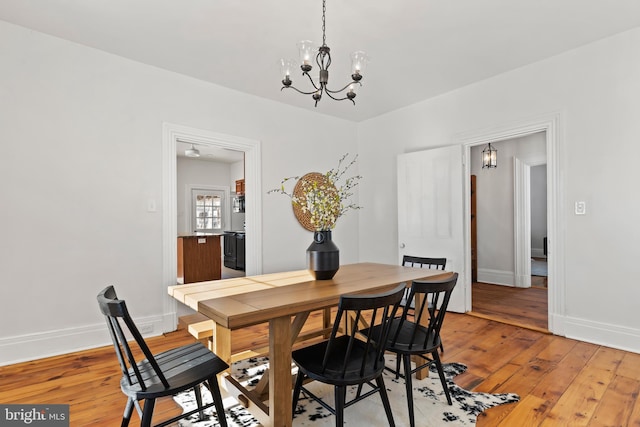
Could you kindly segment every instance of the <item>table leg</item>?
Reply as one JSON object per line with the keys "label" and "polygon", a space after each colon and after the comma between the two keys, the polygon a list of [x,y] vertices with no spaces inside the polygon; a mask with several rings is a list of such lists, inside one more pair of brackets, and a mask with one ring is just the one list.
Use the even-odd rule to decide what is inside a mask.
{"label": "table leg", "polygon": [[331,307],[323,309],[323,316],[322,314],[323,320],[323,329],[327,330],[328,331],[324,333],[324,339],[329,339],[330,335],[330,333],[328,330],[332,325],[333,320],[331,316]]}
{"label": "table leg", "polygon": [[269,321],[269,360],[270,364],[269,375],[269,416],[272,427],[292,427],[292,408],[291,355],[292,348],[291,341],[291,316],[283,316]]}
{"label": "table leg", "polygon": [[[291,325],[291,341],[292,347],[295,342],[310,313],[308,312],[298,313],[294,319]],[[269,379],[268,370],[262,377],[256,385],[254,392],[261,396],[267,388],[269,384]]]}
{"label": "table leg", "polygon": [[300,333],[309,316],[310,312],[304,312],[296,315],[291,325],[291,342],[293,346]]}
{"label": "table leg", "polygon": [[217,356],[231,366],[231,330],[219,324],[215,323],[214,330],[213,351]]}
{"label": "table leg", "polygon": [[[416,379],[421,380],[427,378],[429,374],[429,369],[425,368],[416,372]],[[415,308],[419,307],[422,303],[423,296],[424,295],[420,294],[415,296]],[[428,326],[429,318],[428,313],[425,312],[422,317],[420,321],[421,324]],[[416,366],[424,362],[424,359],[414,355],[413,359],[416,364]]]}

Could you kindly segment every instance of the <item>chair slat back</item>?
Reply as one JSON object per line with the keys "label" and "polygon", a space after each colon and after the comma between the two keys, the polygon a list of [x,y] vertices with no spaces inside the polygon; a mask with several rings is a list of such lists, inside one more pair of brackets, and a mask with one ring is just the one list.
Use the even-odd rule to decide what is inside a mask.
{"label": "chair slat back", "polygon": [[445,270],[447,258],[441,258],[419,257],[414,256],[404,255],[402,265],[411,267],[420,268],[434,269]]}
{"label": "chair slat back", "polygon": [[169,387],[169,384],[141,334],[132,319],[129,313],[124,300],[118,299],[115,290],[113,286],[109,286],[98,294],[97,298],[100,309],[106,320],[122,372],[124,377],[126,377],[130,385],[134,384],[134,376],[142,391],[146,390],[148,386],[144,378],[149,376],[140,370],[141,361],[137,360],[127,339],[127,332],[133,337],[137,346],[147,360],[148,364],[155,374],[165,387]]}
{"label": "chair slat back", "polygon": [[[331,369],[335,370],[339,369],[341,377],[344,378],[348,370],[353,370],[354,366],[359,366],[359,375],[363,376],[368,369],[382,369],[384,365],[385,344],[388,338],[391,321],[396,315],[406,287],[402,284],[391,291],[382,294],[372,295],[365,295],[341,296],[332,331],[325,352],[322,366],[323,372],[332,365]],[[377,327],[377,335],[373,336],[369,334],[364,335],[359,332],[365,329]],[[342,363],[337,369],[334,362],[337,356],[342,357]],[[344,320],[344,329],[342,329],[342,320]],[[346,350],[344,343],[348,339]]]}
{"label": "chair slat back", "polygon": [[[454,272],[449,278],[441,280],[413,280],[408,299],[394,333],[390,338],[391,345],[395,346],[400,338],[401,331],[411,330],[410,339],[408,343],[408,348],[425,348],[440,345],[440,332],[451,296],[459,275]],[[415,307],[414,322],[407,320],[408,311],[413,309],[409,308],[417,294],[421,296],[421,302]],[[426,325],[421,324],[424,317]]]}

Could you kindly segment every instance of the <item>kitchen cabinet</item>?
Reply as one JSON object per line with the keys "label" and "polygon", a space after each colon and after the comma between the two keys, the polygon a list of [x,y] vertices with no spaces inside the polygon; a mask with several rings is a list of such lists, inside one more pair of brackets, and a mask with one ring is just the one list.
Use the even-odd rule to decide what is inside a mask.
{"label": "kitchen cabinet", "polygon": [[178,237],[177,248],[178,258],[177,262],[178,270],[177,274],[179,283],[185,284],[203,281],[218,280],[221,278],[221,247],[219,235],[205,235],[197,236],[182,236]]}
{"label": "kitchen cabinet", "polygon": [[245,179],[235,180],[236,187],[236,191],[235,192],[239,195],[244,195],[245,191]]}

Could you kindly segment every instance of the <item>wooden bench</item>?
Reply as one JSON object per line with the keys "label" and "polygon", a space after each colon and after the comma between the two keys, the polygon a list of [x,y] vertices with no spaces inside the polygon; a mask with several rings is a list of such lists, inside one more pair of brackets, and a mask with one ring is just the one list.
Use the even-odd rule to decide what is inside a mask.
{"label": "wooden bench", "polygon": [[[186,329],[195,338],[212,351],[213,351],[213,333],[215,325],[213,321],[200,313],[183,316],[179,318],[178,329]],[[264,342],[257,342],[258,347],[251,349],[243,349],[232,354],[232,363],[241,360],[252,357],[266,356],[268,353],[268,339],[264,339]]]}
{"label": "wooden bench", "polygon": [[197,313],[179,317],[178,329],[186,329],[191,335],[210,349],[213,337],[214,322],[201,313]]}
{"label": "wooden bench", "polygon": [[[235,338],[232,353],[232,362],[252,357],[266,356],[268,353],[268,327],[265,325],[256,325],[256,326],[231,332]],[[178,323],[178,329],[185,329],[195,338],[201,342],[210,349],[213,349],[214,322],[201,313],[195,313],[190,315],[180,316]],[[328,321],[330,314],[324,312],[325,321],[321,322],[317,320],[314,324],[302,331],[302,325],[298,325],[298,331],[295,343],[306,345],[310,342],[319,337],[327,338],[332,326]],[[321,314],[317,312],[310,317],[318,319]]]}

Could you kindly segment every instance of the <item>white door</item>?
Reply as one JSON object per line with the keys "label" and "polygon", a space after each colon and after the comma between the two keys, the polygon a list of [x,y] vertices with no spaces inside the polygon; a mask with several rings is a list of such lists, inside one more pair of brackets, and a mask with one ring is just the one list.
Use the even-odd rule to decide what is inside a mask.
{"label": "white door", "polygon": [[464,253],[464,206],[463,201],[464,189],[463,146],[446,147],[399,155],[397,160],[398,180],[398,217],[399,263],[404,255],[428,257],[447,257],[446,271],[457,271],[460,275],[449,306],[450,311],[466,312],[467,281],[466,276],[466,263]]}

